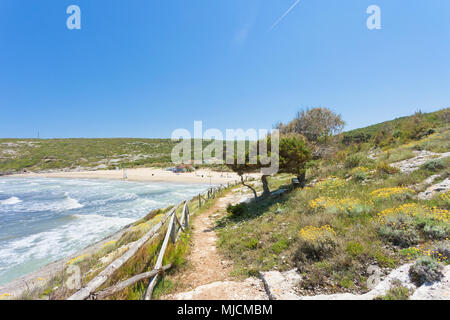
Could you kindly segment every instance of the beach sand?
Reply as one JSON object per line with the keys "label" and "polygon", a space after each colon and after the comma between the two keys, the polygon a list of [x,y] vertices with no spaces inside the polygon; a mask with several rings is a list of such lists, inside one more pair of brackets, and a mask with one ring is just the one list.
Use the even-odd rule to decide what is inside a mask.
{"label": "beach sand", "polygon": [[[195,183],[206,184],[210,183],[214,185],[232,183],[240,181],[240,177],[237,174],[229,172],[217,172],[205,169],[196,171],[192,173],[175,173],[161,169],[149,168],[139,168],[135,169],[127,169],[126,171],[129,181],[182,183],[190,184]],[[49,264],[31,273],[0,287],[0,296],[6,293],[12,295],[6,299],[17,299],[28,290],[32,291],[47,284],[49,279],[62,271],[66,262],[72,258],[80,255],[97,251],[103,244],[112,239],[118,239],[128,227],[125,228],[105,239],[89,246],[68,257]],[[53,178],[66,178],[103,179],[123,180],[123,170],[99,170],[97,171],[63,172],[37,173],[32,173],[16,174],[9,177],[30,177]],[[251,174],[250,177],[255,178],[259,178],[260,174]]]}
{"label": "beach sand", "polygon": [[[135,169],[127,169],[126,172],[128,181],[138,181],[147,182],[151,181],[160,182],[185,183],[215,184],[223,184],[232,183],[240,180],[240,177],[236,173],[228,172],[218,172],[205,169],[200,170],[190,173],[174,173],[163,169],[149,168],[137,168]],[[58,178],[74,178],[97,179],[104,179],[123,180],[124,178],[123,170],[99,170],[97,171],[63,172],[37,173],[27,173],[14,175],[14,177],[35,177]],[[249,176],[256,178],[260,175],[257,174],[252,174]]]}

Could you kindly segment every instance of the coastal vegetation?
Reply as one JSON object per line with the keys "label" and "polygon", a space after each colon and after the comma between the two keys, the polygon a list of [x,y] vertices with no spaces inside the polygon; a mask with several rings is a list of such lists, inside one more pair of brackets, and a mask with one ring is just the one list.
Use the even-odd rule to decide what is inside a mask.
{"label": "coastal vegetation", "polygon": [[[307,295],[344,292],[361,293],[368,291],[369,266],[376,265],[385,273],[405,263],[417,261],[411,271],[414,278],[421,282],[438,278],[443,265],[449,263],[450,208],[448,200],[448,192],[434,195],[428,199],[422,199],[417,195],[430,185],[424,182],[428,177],[436,178],[435,182],[442,181],[450,176],[449,158],[432,159],[410,171],[403,171],[394,165],[399,161],[414,158],[417,153],[425,150],[437,153],[450,152],[449,108],[430,114],[417,113],[412,116],[349,132],[308,143],[315,157],[306,164],[307,187],[300,189],[292,189],[289,182],[295,175],[276,175],[269,178],[268,183],[272,191],[280,188],[286,191],[279,196],[263,198],[259,201],[229,207],[228,214],[217,221],[220,249],[223,255],[234,262],[234,276],[242,278],[258,275],[262,271],[277,270],[286,271],[295,267],[304,276],[297,292]],[[407,298],[409,292],[400,286],[392,290],[384,299]],[[255,184],[256,191],[261,191],[262,185]]]}
{"label": "coastal vegetation", "polygon": [[[377,266],[384,276],[398,266],[410,263],[409,275],[416,284],[442,279],[442,268],[450,263],[450,211],[449,192],[436,192],[425,198],[418,196],[432,184],[444,181],[450,177],[449,157],[440,154],[450,151],[450,108],[429,114],[420,113],[362,129],[340,133],[341,117],[323,110],[319,113],[334,116],[336,121],[328,130],[310,135],[309,140],[301,131],[283,132],[280,141],[280,173],[257,180],[243,181],[244,185],[230,186],[223,193],[243,192],[248,185],[258,197],[258,201],[239,202],[214,215],[219,251],[226,261],[232,261],[232,277],[242,279],[272,270],[286,271],[295,268],[303,276],[296,291],[301,295],[308,295],[340,293],[366,293],[369,289],[370,267]],[[132,225],[116,240],[105,242],[100,250],[90,255],[74,257],[66,263],[80,266],[84,284],[92,279],[131,244],[153,227],[170,208],[155,210]],[[189,231],[176,245],[169,245],[163,265],[172,264],[172,268],[165,273],[156,286],[154,298],[160,298],[184,288],[179,282],[179,273],[189,267],[187,259],[192,247]],[[151,270],[161,245],[161,238],[157,237],[147,243],[99,289],[105,288],[137,274]],[[63,274],[54,279],[36,295],[42,298],[61,299],[71,294],[61,285],[65,279]],[[149,281],[144,280],[114,295],[109,299],[141,299]],[[382,300],[407,299],[412,292],[407,288],[397,283],[385,295],[375,298]],[[241,175],[259,170],[262,166],[247,163],[229,168]],[[200,213],[210,209],[217,200],[209,199],[200,209],[196,200],[189,202],[190,212]],[[417,162],[416,155],[427,152],[429,160]],[[305,185],[298,187],[292,186],[292,179],[302,180]],[[403,167],[398,164],[406,160],[417,165]],[[280,128],[298,128],[302,126],[279,124]],[[299,114],[294,123],[303,116]]]}
{"label": "coastal vegetation", "polygon": [[[116,139],[0,139],[0,173],[19,173],[25,170],[35,172],[55,170],[93,170],[112,169],[125,167],[129,168],[144,167],[166,167],[172,165],[171,158],[172,149],[179,142],[168,139],[144,139],[118,138]],[[209,167],[226,170],[227,167],[204,163],[203,167]],[[193,140],[192,142],[192,153],[195,152]],[[204,146],[209,144],[205,141]]]}

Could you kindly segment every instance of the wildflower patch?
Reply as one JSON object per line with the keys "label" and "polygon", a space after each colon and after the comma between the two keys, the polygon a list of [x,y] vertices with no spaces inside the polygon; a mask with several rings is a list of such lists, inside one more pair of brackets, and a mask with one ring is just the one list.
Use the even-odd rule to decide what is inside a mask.
{"label": "wildflower patch", "polygon": [[354,198],[350,198],[336,199],[328,197],[320,197],[309,202],[309,207],[314,210],[322,209],[328,212],[333,213],[342,213],[350,215],[357,215],[370,212],[373,208],[373,200],[364,201]]}
{"label": "wildflower patch", "polygon": [[403,200],[411,198],[415,193],[415,191],[409,188],[401,187],[393,187],[389,188],[384,188],[375,190],[370,193],[370,195],[376,202],[377,200],[394,199]]}

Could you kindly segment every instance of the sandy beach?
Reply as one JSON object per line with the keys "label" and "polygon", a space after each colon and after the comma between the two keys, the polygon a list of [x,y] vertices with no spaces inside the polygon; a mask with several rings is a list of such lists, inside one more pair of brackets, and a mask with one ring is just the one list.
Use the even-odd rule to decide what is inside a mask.
{"label": "sandy beach", "polygon": [[[126,172],[127,177],[126,180],[148,182],[148,181],[181,183],[220,184],[226,184],[241,180],[236,173],[228,172],[218,172],[205,169],[196,171],[191,173],[174,173],[163,169],[149,168],[138,168],[134,169],[127,169]],[[124,174],[122,170],[100,170],[96,171],[65,172],[37,173],[27,173],[14,175],[14,177],[35,177],[58,178],[74,178],[97,179],[103,179],[124,180]],[[250,176],[256,178],[259,174],[251,174]]]}

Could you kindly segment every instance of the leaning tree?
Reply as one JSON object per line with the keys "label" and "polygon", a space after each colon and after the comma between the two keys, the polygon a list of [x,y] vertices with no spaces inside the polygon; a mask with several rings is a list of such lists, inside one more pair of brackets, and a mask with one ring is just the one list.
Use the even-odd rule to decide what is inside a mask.
{"label": "leaning tree", "polygon": [[[311,154],[303,138],[298,135],[291,134],[289,135],[282,135],[279,139],[278,158],[277,158],[279,166],[278,172],[295,174],[303,187],[305,183],[306,164],[311,158]],[[261,153],[263,154],[268,158],[273,158],[271,153],[272,147],[272,138],[269,136],[267,140],[267,144],[254,143],[250,148],[256,148],[257,152],[256,161],[250,161],[252,153],[247,149],[245,153],[245,162],[238,164],[236,152],[234,155],[234,162],[231,164],[227,164],[229,168],[235,172],[240,176],[242,184],[252,190],[256,201],[257,197],[256,190],[250,185],[245,183],[244,176],[245,173],[250,173],[261,172],[262,174],[261,178],[263,189],[263,197],[270,195],[270,191],[268,183],[268,177],[270,176],[264,168],[268,167],[262,159]],[[265,150],[261,150],[261,146],[263,146]]]}

